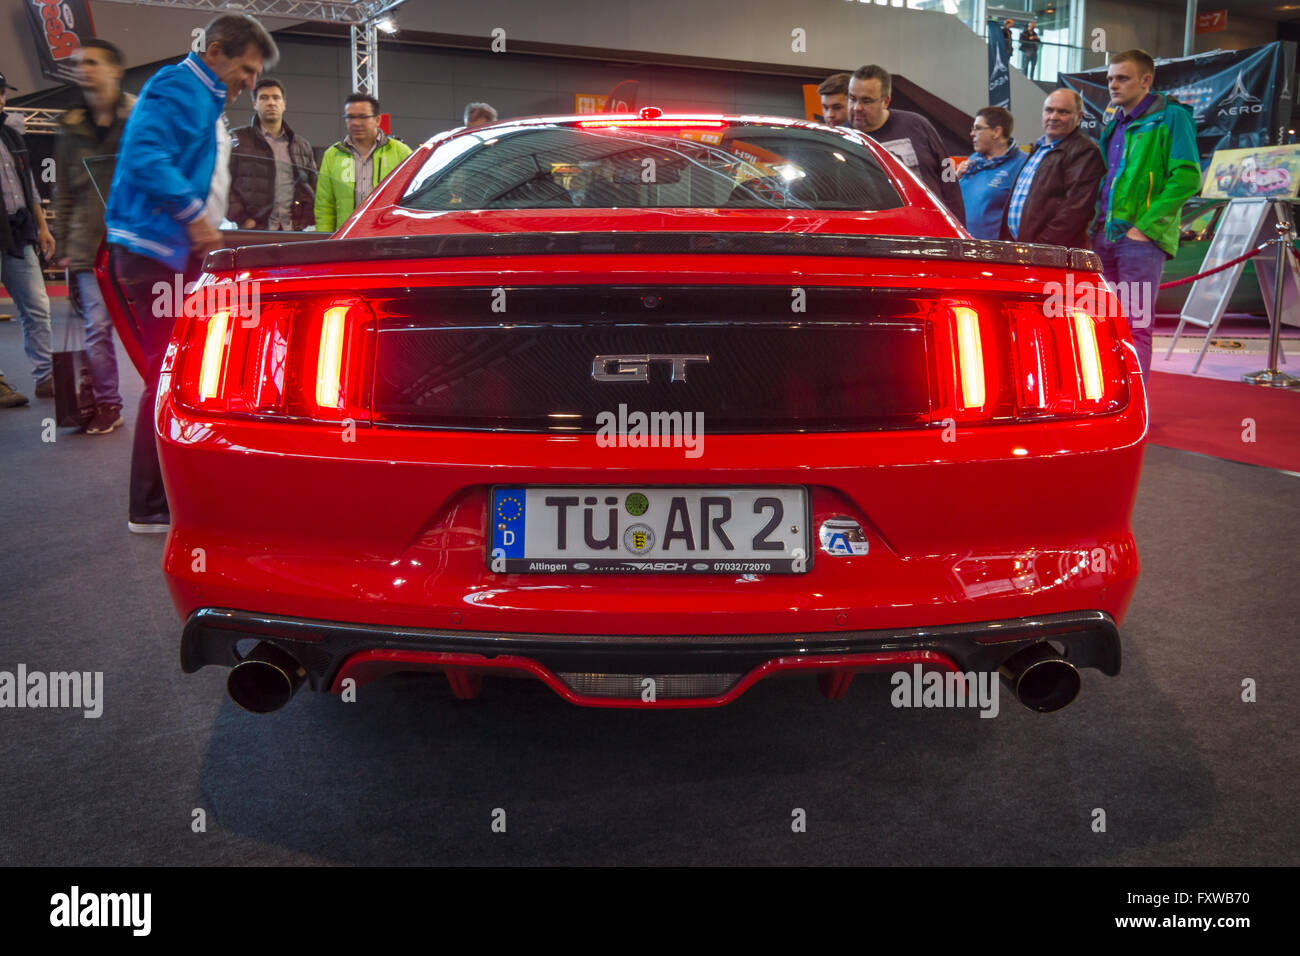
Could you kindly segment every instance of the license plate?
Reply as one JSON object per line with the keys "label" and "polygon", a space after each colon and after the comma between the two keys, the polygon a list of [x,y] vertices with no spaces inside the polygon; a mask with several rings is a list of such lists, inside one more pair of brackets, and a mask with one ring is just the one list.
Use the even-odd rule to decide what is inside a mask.
{"label": "license plate", "polygon": [[491,488],[488,566],[496,573],[802,573],[811,566],[809,501],[806,487],[622,487],[598,486],[500,487]]}

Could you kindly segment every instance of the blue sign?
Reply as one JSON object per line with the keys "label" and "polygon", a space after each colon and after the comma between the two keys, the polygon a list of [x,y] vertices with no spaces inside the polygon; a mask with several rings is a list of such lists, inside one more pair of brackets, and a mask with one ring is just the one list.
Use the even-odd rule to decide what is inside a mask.
{"label": "blue sign", "polygon": [[494,488],[492,496],[490,518],[492,553],[500,552],[504,558],[524,558],[526,493],[523,488]]}

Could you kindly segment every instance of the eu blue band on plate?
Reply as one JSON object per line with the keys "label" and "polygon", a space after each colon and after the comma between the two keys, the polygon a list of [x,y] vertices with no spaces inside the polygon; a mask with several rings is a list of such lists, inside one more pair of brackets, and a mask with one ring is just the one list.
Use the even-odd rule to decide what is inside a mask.
{"label": "eu blue band on plate", "polygon": [[505,558],[524,558],[526,494],[524,488],[496,488],[493,492],[491,509],[492,549],[494,553],[499,550]]}

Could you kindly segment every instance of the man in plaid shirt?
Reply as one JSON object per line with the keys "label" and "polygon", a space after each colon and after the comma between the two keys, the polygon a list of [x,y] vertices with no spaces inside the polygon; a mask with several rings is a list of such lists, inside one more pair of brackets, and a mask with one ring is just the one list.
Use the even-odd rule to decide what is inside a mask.
{"label": "man in plaid shirt", "polygon": [[1099,187],[1106,170],[1104,159],[1097,145],[1080,130],[1083,108],[1082,98],[1074,91],[1059,88],[1046,98],[1043,111],[1044,135],[1037,140],[1013,187],[1000,233],[1001,238],[1090,249],[1089,225],[1094,218]]}

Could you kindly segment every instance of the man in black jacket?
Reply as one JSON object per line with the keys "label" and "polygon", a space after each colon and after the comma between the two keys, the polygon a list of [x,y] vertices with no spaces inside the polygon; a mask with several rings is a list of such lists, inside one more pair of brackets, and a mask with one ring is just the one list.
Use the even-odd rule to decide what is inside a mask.
{"label": "man in black jacket", "polygon": [[1077,92],[1059,88],[1047,97],[1043,109],[1044,135],[1038,139],[1014,183],[1001,228],[1001,238],[1090,249],[1089,226],[1095,215],[1099,186],[1105,174],[1105,163],[1098,146],[1079,129],[1083,108],[1082,100]]}
{"label": "man in black jacket", "polygon": [[231,181],[227,217],[242,229],[302,230],[314,224],[316,166],[310,142],[294,132],[284,120],[286,104],[283,86],[278,80],[263,77],[252,92],[256,114],[252,125],[232,130]]}

